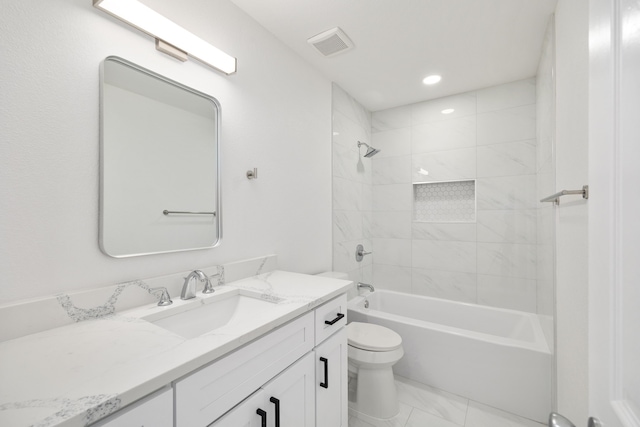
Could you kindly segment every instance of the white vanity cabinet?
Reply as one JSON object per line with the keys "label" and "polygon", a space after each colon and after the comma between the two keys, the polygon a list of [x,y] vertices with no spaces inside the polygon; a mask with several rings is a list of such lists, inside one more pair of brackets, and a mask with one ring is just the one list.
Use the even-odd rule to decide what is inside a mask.
{"label": "white vanity cabinet", "polygon": [[[346,296],[342,295],[274,330],[204,367],[173,383],[175,410],[175,427],[347,427],[347,381]],[[117,425],[107,427],[121,427]]]}
{"label": "white vanity cabinet", "polygon": [[312,351],[314,343],[314,313],[310,312],[271,332],[207,366],[174,383],[175,395],[176,427],[203,427],[208,426],[257,390],[263,387],[304,355]]}
{"label": "white vanity cabinet", "polygon": [[314,350],[315,356],[316,382],[316,427],[348,427],[348,373],[347,334],[346,329],[347,297],[343,295],[316,309],[316,346]]}

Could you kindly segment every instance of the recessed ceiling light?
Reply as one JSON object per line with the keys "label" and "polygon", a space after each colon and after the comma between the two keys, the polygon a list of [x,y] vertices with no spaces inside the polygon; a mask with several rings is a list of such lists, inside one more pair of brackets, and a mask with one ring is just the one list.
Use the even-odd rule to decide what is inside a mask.
{"label": "recessed ceiling light", "polygon": [[432,85],[437,83],[441,81],[442,77],[439,75],[429,75],[423,79],[423,83],[427,85]]}
{"label": "recessed ceiling light", "polygon": [[451,108],[447,109],[445,109],[440,112],[443,114],[450,114],[454,112],[455,110]]}

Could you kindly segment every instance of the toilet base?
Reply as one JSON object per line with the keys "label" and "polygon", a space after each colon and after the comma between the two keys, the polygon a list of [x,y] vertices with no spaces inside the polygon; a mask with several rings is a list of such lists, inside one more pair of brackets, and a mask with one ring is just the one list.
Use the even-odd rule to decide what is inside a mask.
{"label": "toilet base", "polygon": [[352,403],[353,402],[349,402],[349,408],[348,412],[350,417],[354,417],[366,423],[375,427],[388,427],[393,424],[393,420],[397,417],[393,417],[388,419],[383,419],[370,416],[351,407]]}
{"label": "toilet base", "polygon": [[349,392],[350,397],[355,397],[355,399],[349,401],[349,408],[360,413],[372,418],[381,420],[393,418],[399,413],[399,406],[393,373],[391,366],[385,368],[369,369],[361,366],[357,371],[356,378],[351,379],[356,381],[354,389],[351,386]]}

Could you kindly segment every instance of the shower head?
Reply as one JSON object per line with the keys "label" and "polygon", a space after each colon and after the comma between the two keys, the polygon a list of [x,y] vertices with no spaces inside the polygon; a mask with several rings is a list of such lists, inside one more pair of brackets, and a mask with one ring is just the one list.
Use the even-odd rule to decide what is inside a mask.
{"label": "shower head", "polygon": [[364,156],[368,158],[373,156],[377,154],[381,150],[370,147],[367,150],[367,151]]}
{"label": "shower head", "polygon": [[367,147],[367,150],[365,154],[364,153],[364,157],[369,158],[380,152],[380,149],[376,149],[372,147],[365,143],[358,141],[358,148],[359,148],[363,145]]}

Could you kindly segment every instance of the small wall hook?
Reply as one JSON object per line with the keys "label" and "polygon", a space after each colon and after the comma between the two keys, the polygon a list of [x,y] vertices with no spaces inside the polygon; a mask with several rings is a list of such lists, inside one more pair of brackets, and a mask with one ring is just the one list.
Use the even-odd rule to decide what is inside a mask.
{"label": "small wall hook", "polygon": [[248,179],[257,179],[258,177],[258,170],[259,169],[255,168],[252,170],[247,171],[246,175]]}

